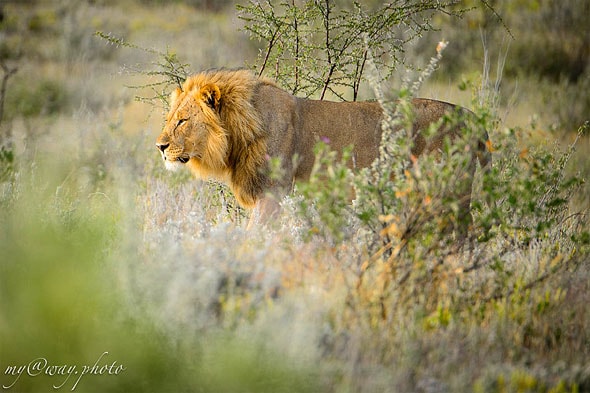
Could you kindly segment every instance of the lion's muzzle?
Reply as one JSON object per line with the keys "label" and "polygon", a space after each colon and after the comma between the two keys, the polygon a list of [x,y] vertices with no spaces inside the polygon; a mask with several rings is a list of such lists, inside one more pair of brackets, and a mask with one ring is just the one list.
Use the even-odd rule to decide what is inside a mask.
{"label": "lion's muzzle", "polygon": [[168,148],[170,144],[168,143],[156,143],[157,148],[163,153],[164,153],[167,148]]}
{"label": "lion's muzzle", "polygon": [[169,143],[158,143],[157,141],[156,146],[159,151],[160,151],[162,158],[165,162],[167,162],[169,161],[166,156],[166,151],[170,145]]}
{"label": "lion's muzzle", "polygon": [[174,158],[174,154],[171,155],[169,149],[171,143],[163,143],[157,142],[156,145],[157,148],[160,152],[165,163],[166,168],[169,170],[177,170],[182,164],[186,164],[190,160],[190,156],[181,155]]}

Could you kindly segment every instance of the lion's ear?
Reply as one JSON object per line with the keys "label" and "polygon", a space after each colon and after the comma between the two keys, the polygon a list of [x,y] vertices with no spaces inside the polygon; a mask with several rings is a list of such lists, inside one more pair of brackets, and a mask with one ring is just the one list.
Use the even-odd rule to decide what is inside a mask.
{"label": "lion's ear", "polygon": [[217,85],[211,83],[206,85],[201,88],[199,93],[201,99],[209,105],[212,109],[217,110],[219,109],[219,104],[221,96],[221,92]]}
{"label": "lion's ear", "polygon": [[170,98],[170,103],[171,103],[175,102],[182,92],[182,90],[178,87],[171,93]]}

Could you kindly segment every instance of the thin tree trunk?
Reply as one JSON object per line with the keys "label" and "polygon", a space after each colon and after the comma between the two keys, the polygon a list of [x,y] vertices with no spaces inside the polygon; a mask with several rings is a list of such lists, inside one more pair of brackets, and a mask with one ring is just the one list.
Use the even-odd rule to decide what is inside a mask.
{"label": "thin tree trunk", "polygon": [[[17,67],[10,68],[4,61],[0,61],[0,67],[3,72],[2,81],[0,87],[0,125],[1,127],[4,116],[4,110],[8,81],[17,71]],[[0,133],[0,144],[10,142],[11,139],[10,130],[8,129],[5,134],[4,132]]]}

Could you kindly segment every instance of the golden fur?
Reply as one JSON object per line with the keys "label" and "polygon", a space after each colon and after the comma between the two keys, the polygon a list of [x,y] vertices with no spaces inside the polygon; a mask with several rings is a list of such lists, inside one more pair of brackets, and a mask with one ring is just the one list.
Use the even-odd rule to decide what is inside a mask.
{"label": "golden fur", "polygon": [[157,141],[159,147],[170,145],[161,152],[169,170],[176,168],[181,157],[189,158],[187,165],[198,177],[214,177],[227,181],[240,204],[246,207],[253,207],[257,200],[262,194],[268,182],[267,177],[262,169],[266,164],[266,137],[258,111],[253,107],[252,98],[256,86],[263,82],[255,78],[247,71],[222,71],[201,73],[187,79],[182,88],[172,93],[170,101],[171,109],[167,117],[164,129]]}
{"label": "golden fur", "polygon": [[[381,133],[382,108],[375,102],[341,102],[320,101],[298,98],[282,90],[269,80],[257,78],[248,70],[215,70],[200,73],[188,78],[181,88],[172,93],[165,127],[156,141],[168,169],[174,169],[185,164],[198,176],[219,178],[229,184],[240,205],[251,208],[260,203],[263,217],[271,214],[276,205],[269,193],[278,198],[290,190],[294,181],[309,179],[314,161],[313,147],[321,139],[327,139],[332,149],[340,150],[346,146],[353,145],[353,159],[350,166],[367,167],[378,156]],[[445,136],[456,137],[460,130],[441,126],[438,133],[427,141],[419,132],[450,112],[456,110],[468,112],[451,104],[433,100],[414,99],[414,145],[412,152],[415,156],[441,148]],[[473,142],[473,157],[467,175],[471,176],[475,170],[476,157],[483,166],[489,162],[490,155],[485,146],[487,134]],[[270,157],[280,157],[284,176],[272,182],[269,176],[268,161]],[[461,201],[462,209],[469,211],[471,179],[466,197]]]}

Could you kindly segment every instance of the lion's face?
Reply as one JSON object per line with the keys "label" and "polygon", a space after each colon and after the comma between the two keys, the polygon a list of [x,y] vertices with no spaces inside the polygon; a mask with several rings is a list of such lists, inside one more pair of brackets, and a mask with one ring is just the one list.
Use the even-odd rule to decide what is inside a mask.
{"label": "lion's face", "polygon": [[220,125],[219,117],[216,110],[219,104],[219,90],[214,86],[205,86],[196,92],[192,91],[183,92],[178,89],[171,96],[171,108],[166,118],[164,129],[157,139],[156,145],[161,154],[167,169],[175,170],[190,162],[194,165],[212,170],[222,170],[226,162],[227,140],[224,130]]}

